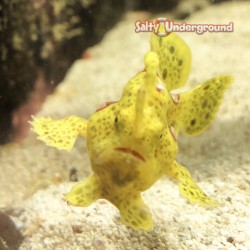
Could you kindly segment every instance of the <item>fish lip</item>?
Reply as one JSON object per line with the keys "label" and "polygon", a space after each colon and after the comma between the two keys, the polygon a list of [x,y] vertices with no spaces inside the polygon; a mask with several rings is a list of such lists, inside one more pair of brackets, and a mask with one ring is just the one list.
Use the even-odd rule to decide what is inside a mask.
{"label": "fish lip", "polygon": [[122,147],[118,147],[114,148],[115,150],[126,153],[130,153],[131,154],[135,157],[144,162],[145,162],[145,159],[141,154],[134,150],[130,148]]}

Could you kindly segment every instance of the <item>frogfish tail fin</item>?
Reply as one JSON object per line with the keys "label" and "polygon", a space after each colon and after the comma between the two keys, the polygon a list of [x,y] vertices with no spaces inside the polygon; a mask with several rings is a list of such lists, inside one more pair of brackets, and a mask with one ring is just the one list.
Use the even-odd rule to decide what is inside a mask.
{"label": "frogfish tail fin", "polygon": [[165,36],[161,37],[157,35],[152,32],[151,37],[150,46],[151,44],[151,50],[155,52],[159,57],[160,64],[159,71],[162,80],[165,84],[168,91],[182,87],[186,82],[190,73],[191,65],[191,54],[190,50],[188,46],[181,37],[174,33],[169,33]]}

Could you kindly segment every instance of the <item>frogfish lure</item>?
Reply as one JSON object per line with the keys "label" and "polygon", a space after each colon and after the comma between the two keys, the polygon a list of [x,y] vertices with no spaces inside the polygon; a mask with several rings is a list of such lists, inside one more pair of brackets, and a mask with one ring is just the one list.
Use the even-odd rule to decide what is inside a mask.
{"label": "frogfish lure", "polygon": [[120,101],[107,103],[90,116],[88,120],[72,115],[63,119],[55,120],[48,118],[35,118],[32,122],[33,130],[38,134],[38,138],[48,145],[63,150],[71,150],[78,135],[86,138],[87,147],[93,172],[87,179],[75,185],[70,192],[65,195],[65,201],[74,206],[88,206],[99,199],[106,199],[119,209],[122,222],[133,229],[148,231],[153,227],[153,220],[149,209],[141,197],[141,193],[148,189],[161,177],[168,176],[177,182],[181,195],[190,201],[203,206],[215,206],[216,202],[205,194],[196,184],[187,169],[175,160],[178,148],[177,141],[177,136],[180,130],[189,135],[195,135],[204,131],[215,117],[226,89],[231,85],[233,78],[228,75],[221,75],[211,79],[186,92],[173,96],[170,91],[181,87],[185,84],[190,72],[191,58],[189,47],[177,34],[171,33],[164,37],[159,37],[152,33],[150,42],[151,50],[145,54],[144,62],[145,70],[129,80],[124,88]]}

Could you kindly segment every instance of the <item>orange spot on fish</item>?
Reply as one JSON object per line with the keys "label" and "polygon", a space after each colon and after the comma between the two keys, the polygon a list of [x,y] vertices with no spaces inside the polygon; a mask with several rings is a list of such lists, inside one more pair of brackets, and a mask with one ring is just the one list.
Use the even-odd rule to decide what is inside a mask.
{"label": "orange spot on fish", "polygon": [[117,102],[118,101],[114,101],[112,102],[107,102],[102,105],[101,106],[97,108],[95,112],[97,112],[107,107],[112,104]]}

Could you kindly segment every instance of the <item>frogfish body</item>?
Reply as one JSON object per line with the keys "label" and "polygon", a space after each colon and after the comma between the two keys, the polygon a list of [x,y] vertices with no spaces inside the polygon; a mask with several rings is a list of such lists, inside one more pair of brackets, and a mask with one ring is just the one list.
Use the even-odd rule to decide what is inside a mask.
{"label": "frogfish body", "polygon": [[159,37],[152,33],[151,38],[151,51],[147,52],[144,59],[145,70],[134,77],[125,86],[120,100],[116,102],[110,102],[98,109],[88,120],[75,116],[71,116],[58,120],[54,120],[50,118],[36,118],[32,121],[33,129],[38,135],[38,139],[44,141],[47,145],[66,150],[71,150],[77,137],[81,136],[86,137],[89,155],[93,172],[86,180],[75,185],[69,193],[65,195],[65,199],[70,204],[76,206],[88,206],[100,198],[108,200],[119,209],[123,223],[134,229],[149,231],[153,226],[153,220],[149,209],[141,197],[141,193],[149,188],[163,176],[169,176],[178,183],[180,193],[190,201],[205,206],[215,206],[216,202],[205,194],[194,182],[188,170],[175,160],[178,148],[177,137],[179,130],[190,135],[194,135],[203,132],[213,120],[226,90],[232,82],[232,77],[228,75],[221,75],[209,80],[193,89],[174,97],[169,91],[184,86],[190,72],[191,58],[190,50],[184,41],[174,33],[170,33],[165,37]]}

